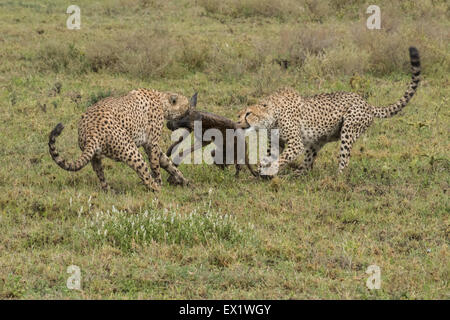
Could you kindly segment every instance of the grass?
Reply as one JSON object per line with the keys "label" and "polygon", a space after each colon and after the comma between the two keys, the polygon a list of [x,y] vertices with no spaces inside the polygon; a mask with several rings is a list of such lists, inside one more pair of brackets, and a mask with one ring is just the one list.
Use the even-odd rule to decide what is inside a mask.
{"label": "grass", "polygon": [[[78,1],[82,15],[80,31],[65,29],[67,3],[60,1],[6,1],[0,4],[0,59],[1,150],[0,156],[0,297],[4,299],[57,298],[108,299],[112,298],[263,299],[449,299],[449,205],[450,161],[448,96],[449,88],[448,4],[444,1],[396,2],[380,1],[382,30],[365,29],[367,1],[246,1],[114,1],[102,2]],[[104,97],[122,94],[139,87],[176,91],[188,96],[199,90],[199,108],[236,119],[238,110],[280,87],[290,84],[305,95],[339,90],[358,91],[374,105],[387,105],[402,96],[410,77],[407,52],[409,44],[419,47],[423,65],[423,79],[416,95],[402,113],[389,120],[377,120],[355,146],[347,173],[337,175],[338,144],[330,142],[319,154],[313,171],[298,179],[289,173],[271,181],[259,181],[245,171],[235,180],[233,168],[223,171],[213,166],[181,165],[181,169],[193,187],[174,187],[165,183],[160,194],[150,194],[130,168],[106,159],[106,178],[118,193],[103,193],[90,166],[74,174],[59,169],[48,155],[47,136],[56,123],[63,122],[67,128],[57,141],[62,155],[68,159],[77,157],[77,122],[82,112],[91,104]],[[70,290],[66,287],[68,265],[79,265],[82,275],[82,291]],[[373,263],[381,267],[381,290],[368,290],[366,268]],[[169,147],[169,131],[164,133],[164,147]]]}
{"label": "grass", "polygon": [[[84,226],[81,230],[83,235],[89,240],[102,244],[109,243],[125,251],[132,251],[134,246],[145,245],[150,245],[154,242],[191,246],[200,244],[209,245],[216,243],[234,244],[245,241],[244,237],[252,233],[242,229],[233,216],[219,214],[210,212],[210,206],[203,212],[192,211],[189,215],[177,213],[174,209],[170,214],[166,209],[162,213],[158,210],[140,212],[132,215],[126,211],[119,211],[113,206],[111,212],[96,212],[94,221],[90,218],[84,220]],[[83,212],[80,207],[80,214]]]}

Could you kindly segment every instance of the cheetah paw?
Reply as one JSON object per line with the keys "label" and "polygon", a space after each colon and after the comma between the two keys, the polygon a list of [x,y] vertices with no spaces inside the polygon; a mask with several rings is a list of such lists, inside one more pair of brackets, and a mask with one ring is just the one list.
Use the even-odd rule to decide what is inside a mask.
{"label": "cheetah paw", "polygon": [[172,185],[180,185],[185,186],[189,184],[189,181],[183,177],[181,176],[170,175],[167,180],[168,183]]}

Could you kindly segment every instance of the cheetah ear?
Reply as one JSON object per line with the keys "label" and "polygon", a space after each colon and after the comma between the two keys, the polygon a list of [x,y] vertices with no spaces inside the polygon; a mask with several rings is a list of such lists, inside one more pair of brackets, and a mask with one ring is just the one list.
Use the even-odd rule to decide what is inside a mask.
{"label": "cheetah ear", "polygon": [[178,99],[177,95],[171,95],[169,99],[170,103],[173,105],[175,105],[177,102],[177,97]]}
{"label": "cheetah ear", "polygon": [[196,92],[190,99],[190,106],[189,104],[190,109],[194,109],[197,105],[197,98],[198,92]]}

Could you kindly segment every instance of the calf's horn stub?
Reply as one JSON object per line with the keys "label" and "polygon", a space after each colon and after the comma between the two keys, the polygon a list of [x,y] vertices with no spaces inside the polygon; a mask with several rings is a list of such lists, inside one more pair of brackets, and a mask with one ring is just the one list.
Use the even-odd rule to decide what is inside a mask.
{"label": "calf's horn stub", "polygon": [[190,99],[190,106],[191,108],[195,108],[197,104],[197,98],[198,92],[195,92],[193,96]]}

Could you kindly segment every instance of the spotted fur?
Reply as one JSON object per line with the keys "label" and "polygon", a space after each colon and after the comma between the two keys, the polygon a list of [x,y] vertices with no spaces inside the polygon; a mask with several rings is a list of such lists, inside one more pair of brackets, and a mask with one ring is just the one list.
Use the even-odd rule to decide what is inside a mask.
{"label": "spotted fur", "polygon": [[386,107],[372,106],[356,93],[340,92],[323,94],[307,97],[303,97],[291,88],[283,89],[264,99],[258,104],[249,107],[241,111],[239,115],[239,122],[243,128],[266,129],[279,128],[281,140],[286,143],[286,147],[278,159],[278,166],[280,170],[299,156],[304,153],[304,160],[301,166],[295,172],[300,173],[311,169],[318,152],[326,142],[341,140],[340,151],[339,172],[343,171],[348,164],[352,147],[357,138],[370,126],[374,118],[389,118],[401,111],[407,104],[416,92],[420,79],[420,61],[418,49],[410,46],[409,51],[412,70],[412,80],[404,95],[396,102]]}
{"label": "spotted fur", "polygon": [[[172,163],[170,159],[160,150],[160,141],[164,120],[176,119],[184,115],[189,109],[190,104],[187,98],[177,94],[144,89],[130,91],[126,96],[116,97],[109,97],[98,102],[90,107],[81,117],[78,127],[78,144],[83,153],[76,161],[68,162],[60,156],[55,146],[56,139],[61,133],[64,127],[60,122],[49,134],[49,151],[54,161],[62,168],[69,171],[78,171],[90,162],[99,179],[103,189],[109,188],[106,182],[101,161],[104,156],[127,164],[136,171],[138,175],[146,186],[153,191],[159,191],[161,182],[160,166],[170,173],[173,182],[183,184],[187,183],[182,174]],[[138,149],[140,145],[144,147],[150,161],[150,171],[147,164]]]}

